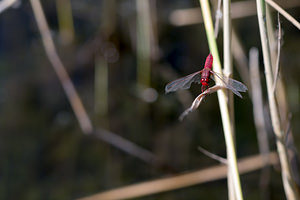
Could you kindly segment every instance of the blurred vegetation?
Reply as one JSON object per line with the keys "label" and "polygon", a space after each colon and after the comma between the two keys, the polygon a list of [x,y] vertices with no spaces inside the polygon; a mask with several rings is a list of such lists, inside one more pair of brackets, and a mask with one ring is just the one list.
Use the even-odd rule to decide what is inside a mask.
{"label": "blurred vegetation", "polygon": [[[151,58],[151,86],[154,90],[154,99],[149,102],[143,95],[144,88],[137,84],[136,2],[132,0],[70,1],[71,13],[64,12],[58,6],[68,6],[68,0],[56,5],[60,1],[43,0],[42,4],[59,54],[69,73],[95,126],[109,130],[152,152],[173,168],[172,169],[155,167],[121,151],[94,137],[83,135],[68,101],[45,53],[29,1],[23,1],[15,8],[11,8],[0,14],[0,159],[0,199],[22,199],[26,200],[43,199],[72,199],[86,196],[109,189],[207,167],[218,163],[197,150],[198,145],[220,156],[226,157],[223,133],[216,94],[208,97],[197,111],[188,116],[182,123],[177,118],[200,92],[200,86],[194,85],[187,93],[164,94],[164,86],[170,81],[199,70],[203,65],[208,52],[208,47],[203,24],[177,27],[170,24],[169,15],[176,9],[198,7],[198,1],[157,1],[153,4],[156,14],[154,24],[156,28],[157,54]],[[300,42],[299,31],[282,17],[282,26],[284,33],[281,59],[282,73],[288,94],[288,100],[292,116],[291,126],[293,130],[295,143],[299,151],[300,139],[300,109],[300,81],[298,77],[300,73]],[[244,99],[235,98],[236,134],[237,153],[239,157],[257,154],[258,148],[253,119],[252,106],[249,95],[244,93]],[[227,199],[227,188],[225,179],[137,199]],[[256,15],[234,20],[233,25],[236,29],[246,52],[253,46],[261,48]],[[259,188],[260,172],[256,171],[242,176],[241,180],[245,199],[259,199],[262,192]],[[279,168],[272,168],[271,179],[269,183],[270,199],[285,199]],[[296,19],[300,19],[299,6],[288,10]],[[273,132],[268,127],[271,149],[275,148]],[[241,80],[236,70],[235,79]],[[95,76],[99,66],[100,77]],[[222,46],[222,39],[219,35],[218,41]],[[63,20],[71,15],[72,19]],[[108,85],[101,88],[101,83]]]}

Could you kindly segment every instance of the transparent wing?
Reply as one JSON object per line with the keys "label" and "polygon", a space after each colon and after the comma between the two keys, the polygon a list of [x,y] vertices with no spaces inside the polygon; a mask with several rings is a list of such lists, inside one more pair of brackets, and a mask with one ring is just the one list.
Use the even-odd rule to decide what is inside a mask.
{"label": "transparent wing", "polygon": [[213,74],[221,80],[225,87],[231,90],[232,90],[232,92],[241,98],[242,98],[242,95],[238,92],[246,92],[248,89],[244,84],[238,81],[222,75],[216,72],[212,71],[210,72]]}
{"label": "transparent wing", "polygon": [[166,85],[165,90],[166,93],[173,92],[179,89],[186,89],[190,88],[191,84],[191,83],[195,82],[199,84],[200,84],[201,75],[200,75],[202,71],[197,71],[199,72],[196,72],[187,76],[183,77],[171,82],[170,83]]}

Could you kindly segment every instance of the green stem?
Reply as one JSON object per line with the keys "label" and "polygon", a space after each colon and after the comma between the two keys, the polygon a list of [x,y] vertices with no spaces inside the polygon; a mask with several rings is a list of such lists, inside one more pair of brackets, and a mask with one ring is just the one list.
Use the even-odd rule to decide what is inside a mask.
{"label": "green stem", "polygon": [[137,10],[137,80],[138,84],[143,86],[150,87],[151,79],[151,69],[150,53],[151,55],[150,29],[151,25],[150,10],[149,0],[136,0]]}
{"label": "green stem", "polygon": [[58,17],[59,28],[61,40],[66,44],[68,44],[72,42],[74,38],[74,29],[72,11],[71,4],[70,0],[56,0],[56,4]]}
{"label": "green stem", "polygon": [[[233,132],[230,119],[229,112],[227,105],[227,100],[226,95],[224,90],[219,90],[218,93],[219,104],[221,113],[222,120],[225,139],[227,151],[228,159],[228,166],[230,171],[232,175],[233,183],[236,196],[236,199],[240,200],[243,199],[240,181],[237,164],[235,148],[233,140],[232,132]],[[216,41],[214,37],[214,33],[209,4],[207,0],[199,0],[200,2],[203,17],[207,36],[210,50],[214,58],[214,62],[213,67],[216,72],[222,73],[221,65],[217,46]],[[217,78],[217,84],[220,84]]]}

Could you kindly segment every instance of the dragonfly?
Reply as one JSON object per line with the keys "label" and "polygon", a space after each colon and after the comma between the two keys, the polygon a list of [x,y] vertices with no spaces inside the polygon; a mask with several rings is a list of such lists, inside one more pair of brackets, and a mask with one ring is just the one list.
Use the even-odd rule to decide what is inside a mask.
{"label": "dragonfly", "polygon": [[201,87],[201,91],[203,92],[208,89],[210,81],[210,79],[214,79],[213,75],[221,81],[223,87],[229,89],[235,94],[241,98],[243,96],[239,93],[241,92],[245,92],[247,91],[247,87],[242,83],[236,80],[230,78],[219,73],[213,71],[212,69],[213,59],[213,55],[209,54],[206,59],[204,67],[201,71],[199,71],[178,79],[167,84],[165,88],[165,92],[167,93],[176,91],[180,89],[188,89],[190,88],[192,83],[194,82],[202,85]]}
{"label": "dragonfly", "polygon": [[[244,84],[236,80],[230,78],[219,73],[213,71],[212,68],[213,61],[213,57],[210,53],[206,59],[204,67],[201,71],[199,71],[178,79],[167,84],[165,88],[165,93],[174,92],[180,89],[189,89],[193,82],[203,85],[201,87],[201,94],[195,98],[194,102],[192,103],[191,107],[184,111],[179,118],[181,120],[188,114],[198,108],[203,99],[208,95],[222,89],[226,88],[230,90],[235,94],[241,98],[242,98],[241,92],[246,92],[248,89]],[[210,80],[213,79],[215,82],[213,75],[220,80],[221,84],[216,85],[212,87],[209,87]]]}

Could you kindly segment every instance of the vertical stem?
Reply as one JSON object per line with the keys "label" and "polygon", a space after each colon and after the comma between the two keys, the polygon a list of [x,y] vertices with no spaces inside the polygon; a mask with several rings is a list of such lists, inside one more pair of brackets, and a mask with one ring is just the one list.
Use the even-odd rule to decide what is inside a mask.
{"label": "vertical stem", "polygon": [[96,56],[95,61],[95,107],[96,121],[97,121],[104,118],[101,117],[107,117],[108,109],[108,64],[105,59],[101,56]]}
{"label": "vertical stem", "polygon": [[284,133],[281,126],[278,111],[277,105],[275,99],[274,93],[272,92],[273,78],[270,52],[266,27],[265,20],[265,0],[256,0],[257,4],[257,10],[258,20],[260,32],[261,41],[263,53],[263,57],[265,68],[265,72],[268,94],[269,104],[271,116],[273,130],[276,136],[276,143],[281,165],[282,179],[285,192],[287,199],[299,199],[297,192],[296,186],[294,181],[292,178],[291,171],[289,163],[287,154],[287,150],[284,144]]}
{"label": "vertical stem", "polygon": [[[231,1],[229,0],[224,0],[223,3],[223,44],[224,64],[224,69],[223,71],[225,76],[232,77],[232,59],[231,55],[232,51],[231,44],[231,11],[230,7]],[[234,110],[233,93],[232,93],[227,90],[227,95],[228,101],[227,103],[229,112],[232,131],[232,134],[233,140],[235,135],[234,130]],[[228,169],[228,179],[229,199],[232,200],[236,199],[235,196],[233,184],[232,175],[230,172],[230,169]],[[226,156],[229,157],[229,155]]]}
{"label": "vertical stem", "polygon": [[[251,92],[250,82],[249,78],[248,61],[246,54],[239,39],[238,35],[233,26],[232,29],[232,51],[233,57],[236,62],[236,66],[239,73],[243,81],[248,88],[248,91]],[[250,95],[251,97],[251,93],[247,93]]]}
{"label": "vertical stem", "polygon": [[250,49],[249,56],[249,60],[251,87],[253,107],[254,122],[256,127],[256,132],[259,148],[260,153],[262,156],[264,164],[264,167],[262,168],[260,180],[261,191],[263,199],[268,199],[269,195],[268,184],[270,180],[270,169],[268,165],[269,161],[269,144],[268,137],[266,129],[266,123],[264,118],[264,114],[262,90],[260,77],[259,66],[259,60],[258,49],[254,47]]}
{"label": "vertical stem", "polygon": [[230,4],[231,4],[230,0],[224,0],[223,3],[223,33],[224,55],[224,74],[231,77],[233,69],[232,65],[232,61],[231,52],[232,54],[231,45],[231,13]]}
{"label": "vertical stem", "polygon": [[[283,81],[280,77],[282,77],[280,71],[279,71],[277,83],[276,91],[275,93],[275,88],[273,83],[273,92],[278,103],[279,116],[283,126],[283,129],[286,130],[288,121],[288,114],[289,112],[288,105],[286,97],[286,93]],[[275,31],[273,26],[271,14],[270,7],[267,3],[266,5],[267,33],[268,34],[270,51],[271,60],[272,66],[272,70],[276,72],[277,60],[279,61],[279,57],[277,57],[281,55],[277,54],[280,52],[280,44],[278,47],[275,35]]]}
{"label": "vertical stem", "polygon": [[71,4],[70,0],[56,0],[56,4],[58,17],[59,29],[60,36],[63,43],[67,44],[73,41],[74,37],[74,31],[73,18],[72,13]]}
{"label": "vertical stem", "polygon": [[100,29],[103,36],[105,40],[109,40],[109,37],[115,32],[116,26],[116,20],[117,22],[116,15],[116,0],[103,0],[101,6],[102,7],[101,12],[102,13],[100,17],[101,17],[101,24]]}
{"label": "vertical stem", "polygon": [[149,0],[136,0],[137,10],[137,81],[139,85],[148,86],[149,88],[151,81],[151,68],[150,70],[151,64],[150,58],[151,56],[151,36],[150,32],[151,22],[150,11]]}
{"label": "vertical stem", "polygon": [[[227,105],[227,99],[224,90],[219,90],[218,93],[219,104],[221,113],[222,120],[225,139],[228,156],[228,166],[232,175],[234,188],[236,195],[236,199],[240,200],[243,199],[238,170],[236,158],[236,154],[232,134],[232,128],[230,120],[229,113]],[[216,41],[214,37],[214,33],[209,4],[207,0],[199,0],[200,2],[203,17],[210,50],[214,58],[214,62],[213,66],[215,71],[221,73],[221,65],[218,52]],[[217,83],[218,85],[218,80],[216,77]]]}

